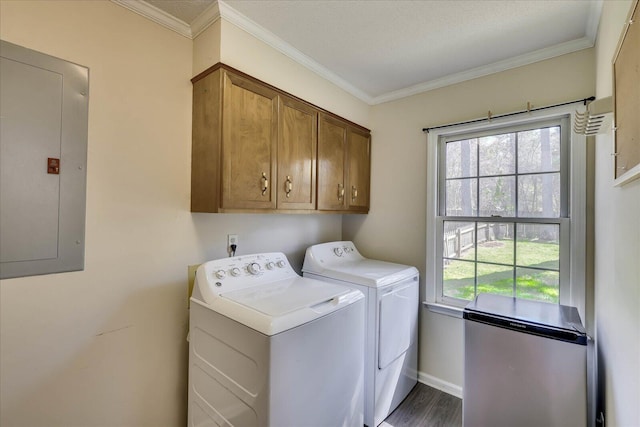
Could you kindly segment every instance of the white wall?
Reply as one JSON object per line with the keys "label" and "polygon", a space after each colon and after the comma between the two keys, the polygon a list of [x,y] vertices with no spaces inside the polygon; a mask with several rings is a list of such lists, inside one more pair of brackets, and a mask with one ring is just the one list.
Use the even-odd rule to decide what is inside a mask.
{"label": "white wall", "polygon": [[[425,272],[425,238],[434,238],[426,233],[426,136],[421,130],[426,127],[484,117],[490,109],[494,115],[526,109],[527,100],[537,107],[593,96],[595,84],[594,49],[589,49],[484,77],[396,101],[374,106],[372,113],[372,181],[371,210],[368,216],[345,216],[343,223],[343,237],[356,243],[364,255],[414,265],[419,268],[423,277]],[[434,313],[421,308],[419,369],[424,380],[458,393],[463,383],[463,328],[461,319]]]}
{"label": "white wall", "polygon": [[192,72],[193,76],[197,75],[213,65],[220,62],[221,54],[221,30],[222,24],[219,18],[208,27],[197,37],[193,41],[193,67]]}
{"label": "white wall", "polygon": [[[614,151],[612,134],[597,136],[596,145],[595,219],[595,308],[599,374],[602,381],[601,388],[604,397],[606,425],[615,426],[640,426],[640,336],[640,219],[640,179],[619,188],[613,188],[614,167],[611,155]],[[631,1],[604,2],[596,49],[597,71],[597,98],[612,95],[612,59],[625,21],[630,9]]]}
{"label": "white wall", "polygon": [[[341,215],[264,215],[190,214],[191,111],[192,41],[108,1],[4,1],[0,2],[0,35],[1,39],[90,67],[90,87],[85,271],[0,281],[0,426],[178,426],[186,423],[187,343],[187,265],[226,256],[226,233],[239,233],[239,254],[282,250],[299,270],[307,245],[341,238]],[[340,112],[348,118],[364,121],[367,109],[352,102]],[[282,60],[272,55],[270,64],[256,63],[254,67],[279,67]],[[215,44],[196,47],[216,57]],[[328,82],[299,96],[328,90]]]}

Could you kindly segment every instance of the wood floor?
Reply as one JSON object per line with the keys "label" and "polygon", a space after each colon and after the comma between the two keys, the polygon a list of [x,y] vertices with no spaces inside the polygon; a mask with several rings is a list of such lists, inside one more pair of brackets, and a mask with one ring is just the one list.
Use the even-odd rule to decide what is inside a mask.
{"label": "wood floor", "polygon": [[419,383],[416,386],[401,404],[384,422],[380,424],[380,427],[416,427],[420,426],[439,427],[458,427],[462,426],[462,400],[458,398],[423,384]]}

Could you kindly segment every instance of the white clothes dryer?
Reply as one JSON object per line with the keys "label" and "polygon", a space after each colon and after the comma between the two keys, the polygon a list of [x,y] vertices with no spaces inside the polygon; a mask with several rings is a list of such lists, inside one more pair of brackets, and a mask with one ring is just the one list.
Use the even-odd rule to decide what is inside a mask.
{"label": "white clothes dryer", "polygon": [[363,423],[363,394],[364,298],[361,292],[351,288],[301,277],[293,270],[283,253],[267,253],[228,258],[206,262],[197,269],[190,310],[188,417],[188,426],[235,426],[311,427],[342,426],[361,427]]}
{"label": "white clothes dryer", "polygon": [[351,241],[342,241],[321,244],[312,246],[307,249],[303,266],[303,276],[333,283],[346,285],[363,292],[366,300],[365,341],[364,423],[370,427],[376,427],[401,403],[417,383],[417,339],[419,296],[419,272],[415,267],[369,259],[362,256]]}

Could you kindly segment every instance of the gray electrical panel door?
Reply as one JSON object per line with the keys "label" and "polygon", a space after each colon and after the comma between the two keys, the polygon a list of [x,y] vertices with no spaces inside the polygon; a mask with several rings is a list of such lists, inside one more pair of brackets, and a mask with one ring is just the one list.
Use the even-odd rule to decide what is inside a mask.
{"label": "gray electrical panel door", "polygon": [[84,67],[0,40],[0,279],[84,269],[84,246],[88,97],[88,69]]}

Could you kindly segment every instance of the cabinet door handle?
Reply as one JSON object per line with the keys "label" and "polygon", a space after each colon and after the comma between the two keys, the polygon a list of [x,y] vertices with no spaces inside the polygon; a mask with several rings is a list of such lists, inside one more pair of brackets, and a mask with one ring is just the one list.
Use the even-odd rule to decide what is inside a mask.
{"label": "cabinet door handle", "polygon": [[357,188],[354,186],[352,186],[352,201],[354,201],[357,199],[358,191],[357,193]]}
{"label": "cabinet door handle", "polygon": [[263,171],[262,176],[262,196],[264,196],[265,195],[269,185],[269,182],[267,177],[265,173]]}
{"label": "cabinet door handle", "polygon": [[292,181],[290,176],[287,176],[286,179],[285,183],[285,187],[286,197],[289,198],[292,190]]}
{"label": "cabinet door handle", "polygon": [[341,201],[342,201],[344,196],[345,190],[343,185],[339,183],[338,184],[338,200]]}

